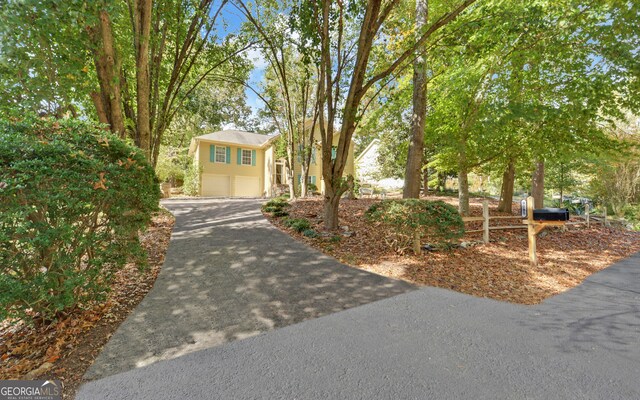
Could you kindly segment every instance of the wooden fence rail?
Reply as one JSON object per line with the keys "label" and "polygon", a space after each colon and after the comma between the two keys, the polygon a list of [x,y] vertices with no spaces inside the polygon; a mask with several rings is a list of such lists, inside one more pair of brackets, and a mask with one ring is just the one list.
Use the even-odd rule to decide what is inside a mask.
{"label": "wooden fence rail", "polygon": [[[492,220],[522,220],[523,216],[489,216],[489,202],[486,200],[483,201],[483,216],[466,217],[462,217],[463,222],[483,222],[483,229],[467,230],[464,233],[483,233],[483,241],[487,244],[489,241],[489,232],[493,230],[527,229],[528,229],[528,224],[497,226],[490,226],[489,222]],[[567,222],[566,225],[577,225],[586,224],[589,228],[592,221],[595,222],[602,223],[606,226],[609,226],[609,222],[607,218],[606,207],[604,209],[604,214],[601,216],[591,215],[589,204],[586,204],[585,209],[585,215],[579,216],[585,220],[583,221],[579,221]]]}

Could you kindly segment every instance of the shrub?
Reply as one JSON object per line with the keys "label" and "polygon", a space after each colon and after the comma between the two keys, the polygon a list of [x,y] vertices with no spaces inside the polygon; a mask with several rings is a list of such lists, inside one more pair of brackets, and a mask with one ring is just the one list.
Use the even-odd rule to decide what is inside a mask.
{"label": "shrub", "polygon": [[194,157],[190,157],[187,161],[185,170],[184,174],[183,193],[189,196],[195,196],[199,195],[199,189],[200,175],[202,171],[202,167],[199,166]]}
{"label": "shrub", "polygon": [[629,227],[634,230],[640,230],[640,204],[636,205],[628,205],[624,206],[622,210],[624,217],[629,223]]}
{"label": "shrub", "polygon": [[86,301],[103,298],[110,285],[113,273],[134,257],[144,258],[136,233],[150,222],[151,213],[157,209],[160,194],[155,174],[142,153],[111,134],[86,122],[71,120],[56,121],[27,117],[20,121],[0,121],[0,267],[0,319],[15,318],[27,321],[48,321],[64,310]]}
{"label": "shrub", "polygon": [[433,201],[414,199],[405,199],[401,200],[385,200],[372,205],[365,214],[370,221],[379,222],[389,226],[393,236],[387,242],[396,250],[402,252],[411,245],[416,254],[421,251],[421,237],[429,237],[430,241],[443,245],[454,239],[460,238],[464,233],[464,224],[456,208],[442,201]]}
{"label": "shrub", "polygon": [[305,236],[311,238],[315,238],[319,237],[319,235],[315,230],[311,229],[306,229],[301,233]]}
{"label": "shrub", "polygon": [[275,211],[271,214],[275,217],[284,217],[289,215],[290,214],[286,211],[282,210],[277,210],[279,211]]}
{"label": "shrub", "polygon": [[285,219],[284,224],[285,226],[290,227],[298,232],[302,232],[306,230],[311,228],[311,226],[310,222],[306,219],[302,218],[298,219],[294,218],[290,218],[286,220]]}

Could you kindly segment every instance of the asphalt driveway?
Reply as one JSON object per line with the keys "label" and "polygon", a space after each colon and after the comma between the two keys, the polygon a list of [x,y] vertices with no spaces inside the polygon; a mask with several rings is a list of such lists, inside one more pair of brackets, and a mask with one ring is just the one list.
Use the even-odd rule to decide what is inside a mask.
{"label": "asphalt driveway", "polygon": [[152,290],[115,333],[84,377],[88,379],[96,379],[137,368],[271,330],[414,290],[412,285],[348,267],[285,235],[271,225],[260,213],[260,200],[199,199],[195,200],[168,200],[162,202],[177,218],[164,264]]}
{"label": "asphalt driveway", "polygon": [[424,288],[275,330],[266,334],[210,348],[87,383],[79,389],[78,399],[365,399],[640,399],[640,253],[589,277],[582,285],[535,306],[523,306],[474,297],[437,288]]}

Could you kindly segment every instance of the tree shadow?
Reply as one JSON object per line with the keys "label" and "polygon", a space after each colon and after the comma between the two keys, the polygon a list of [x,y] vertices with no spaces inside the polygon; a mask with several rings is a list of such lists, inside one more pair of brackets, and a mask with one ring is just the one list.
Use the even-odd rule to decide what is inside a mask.
{"label": "tree shadow", "polygon": [[348,267],[277,230],[261,215],[259,200],[170,200],[163,203],[177,218],[163,267],[152,290],[115,333],[84,378],[95,379],[251,336],[267,331],[401,294],[416,289],[412,285]]}

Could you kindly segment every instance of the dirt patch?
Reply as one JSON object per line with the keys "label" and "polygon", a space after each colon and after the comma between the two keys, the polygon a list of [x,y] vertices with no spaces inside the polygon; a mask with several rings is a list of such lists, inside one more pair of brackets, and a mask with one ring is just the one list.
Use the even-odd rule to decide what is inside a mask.
{"label": "dirt patch", "polygon": [[63,394],[65,399],[73,399],[85,372],[93,362],[102,348],[121,323],[140,302],[153,286],[164,259],[175,220],[168,211],[162,210],[153,217],[151,225],[141,236],[141,243],[147,252],[149,267],[142,270],[131,263],[117,273],[112,289],[105,303],[85,305],[74,310],[62,319],[48,327],[32,328],[22,324],[11,326],[0,326],[0,379],[60,379],[63,384]]}
{"label": "dirt patch", "polygon": [[[593,224],[588,228],[584,225],[572,225],[565,232],[561,228],[547,229],[538,240],[538,250],[539,266],[533,268],[529,263],[526,230],[496,230],[491,232],[491,243],[480,243],[468,248],[459,248],[448,251],[426,252],[418,256],[411,254],[399,255],[386,244],[386,227],[367,222],[364,213],[377,199],[341,200],[339,213],[341,229],[336,235],[308,238],[282,225],[283,219],[268,218],[280,229],[347,264],[365,270],[420,285],[441,287],[477,296],[523,304],[536,304],[547,298],[578,285],[588,276],[622,259],[640,251],[640,233]],[[288,209],[291,218],[308,218],[316,231],[322,231],[322,200],[317,199],[296,200]],[[471,199],[471,215],[479,217],[482,213],[482,199]],[[514,205],[512,214],[497,213],[497,202],[492,200],[490,204],[490,215],[519,215],[519,205]],[[491,226],[521,224],[521,219],[491,220]],[[465,234],[464,242],[480,242],[482,233]],[[429,197],[442,200],[457,206],[457,199],[448,197]],[[481,223],[466,223],[467,230],[480,229]],[[343,236],[342,231],[350,231],[351,237]]]}

